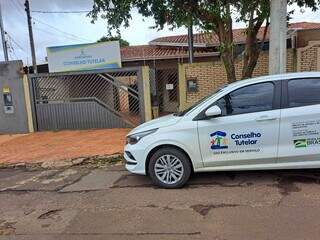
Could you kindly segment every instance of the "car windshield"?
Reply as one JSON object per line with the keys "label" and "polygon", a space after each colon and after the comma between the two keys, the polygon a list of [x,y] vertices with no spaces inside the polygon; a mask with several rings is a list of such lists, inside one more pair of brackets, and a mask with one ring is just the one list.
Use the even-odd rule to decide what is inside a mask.
{"label": "car windshield", "polygon": [[207,100],[207,99],[220,92],[225,88],[228,86],[226,85],[224,86],[220,88],[219,88],[211,94],[208,95],[203,98],[188,108],[182,111],[175,113],[174,112],[174,116],[183,116],[201,104]]}

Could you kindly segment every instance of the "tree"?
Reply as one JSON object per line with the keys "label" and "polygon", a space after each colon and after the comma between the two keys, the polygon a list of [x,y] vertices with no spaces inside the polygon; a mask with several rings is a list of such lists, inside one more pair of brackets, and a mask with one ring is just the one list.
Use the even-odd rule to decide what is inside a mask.
{"label": "tree", "polygon": [[[258,60],[261,51],[264,45],[268,30],[269,26],[270,6],[270,1],[241,1],[236,7],[240,14],[237,20],[245,22],[247,27],[245,32],[246,36],[245,47],[243,57],[242,79],[250,78],[252,76],[253,72]],[[264,22],[265,24],[262,38],[259,42],[258,35],[259,31],[262,26]]]}
{"label": "tree", "polygon": [[[219,48],[221,59],[225,67],[227,78],[229,83],[236,81],[235,66],[235,60],[238,54],[235,47],[233,32],[233,20],[245,22],[246,26],[244,33],[246,39],[244,45],[243,60],[242,79],[251,77],[266,37],[269,25],[270,7],[270,0],[170,0],[94,0],[93,9],[89,14],[93,22],[99,17],[107,20],[109,33],[114,30],[118,30],[121,26],[128,27],[131,17],[132,9],[137,9],[140,14],[145,17],[153,17],[155,21],[155,28],[162,29],[166,23],[173,28],[194,25],[203,30],[215,33],[218,37],[220,45]],[[295,3],[300,7],[309,7],[316,11],[320,0],[288,0],[289,5]],[[258,35],[259,31],[264,24],[265,26],[262,39],[258,39]]]}
{"label": "tree", "polygon": [[100,42],[115,41],[119,41],[120,45],[120,47],[126,47],[130,45],[129,42],[123,39],[119,36],[114,37],[112,36],[103,36],[96,42]]}

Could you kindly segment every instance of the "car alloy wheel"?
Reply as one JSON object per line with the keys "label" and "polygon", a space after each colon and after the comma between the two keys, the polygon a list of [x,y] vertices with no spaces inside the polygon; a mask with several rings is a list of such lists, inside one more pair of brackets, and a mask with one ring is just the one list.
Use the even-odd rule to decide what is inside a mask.
{"label": "car alloy wheel", "polygon": [[154,170],[155,174],[159,181],[160,181],[165,184],[175,184],[181,180],[183,176],[184,172],[184,168],[182,163],[180,159],[175,156],[170,154],[166,154],[158,158],[154,166]]}
{"label": "car alloy wheel", "polygon": [[192,166],[190,162],[189,157],[183,152],[181,150],[174,147],[164,147],[159,149],[153,153],[148,164],[148,174],[153,182],[155,184],[163,188],[168,188],[170,189],[183,187],[188,180],[190,176],[192,170]]}

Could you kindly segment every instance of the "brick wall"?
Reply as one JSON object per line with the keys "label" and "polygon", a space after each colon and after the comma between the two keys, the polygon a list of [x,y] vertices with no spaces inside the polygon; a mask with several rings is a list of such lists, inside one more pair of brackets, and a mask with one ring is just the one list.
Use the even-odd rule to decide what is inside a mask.
{"label": "brick wall", "polygon": [[[125,112],[123,113],[129,112],[129,99],[128,88],[126,87],[123,88],[126,90],[120,90],[119,88],[119,102],[120,106],[119,107],[121,112]],[[127,86],[138,83],[137,82],[137,76],[135,75],[133,76],[124,76],[116,77],[117,81],[118,80]]]}
{"label": "brick wall", "polygon": [[[188,105],[197,101],[211,93],[223,85],[227,84],[227,78],[225,70],[223,65],[221,61],[214,61],[212,62],[199,63],[189,64],[185,64],[185,68],[186,80],[193,78],[197,78],[198,88],[198,92],[187,92],[186,100]],[[256,67],[253,74],[254,77],[268,75],[268,52],[266,51],[261,53]],[[288,49],[287,58],[287,72],[293,72],[295,68],[294,53],[294,49]],[[243,63],[242,60],[237,60],[235,64],[236,64],[236,72],[237,80],[241,78],[242,67]]]}
{"label": "brick wall", "polygon": [[118,76],[115,78],[124,84],[128,86],[129,85],[136,84],[137,82],[137,76],[135,75],[131,76]]}
{"label": "brick wall", "polygon": [[297,53],[298,63],[298,71],[320,71],[320,55],[319,57],[320,49],[320,41],[316,41],[318,42],[310,42],[309,45],[303,48],[298,49]]}

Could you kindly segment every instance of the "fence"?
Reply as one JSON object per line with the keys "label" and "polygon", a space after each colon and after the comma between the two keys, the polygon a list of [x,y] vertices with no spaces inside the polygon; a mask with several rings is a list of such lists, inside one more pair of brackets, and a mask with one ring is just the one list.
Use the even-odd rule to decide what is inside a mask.
{"label": "fence", "polygon": [[141,96],[143,96],[142,68],[124,68],[111,70],[82,72],[39,74],[30,76],[31,83],[33,87],[33,91],[35,106],[36,123],[39,130],[66,129],[105,128],[124,127],[134,127],[144,121],[144,102]]}

